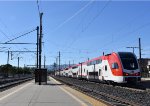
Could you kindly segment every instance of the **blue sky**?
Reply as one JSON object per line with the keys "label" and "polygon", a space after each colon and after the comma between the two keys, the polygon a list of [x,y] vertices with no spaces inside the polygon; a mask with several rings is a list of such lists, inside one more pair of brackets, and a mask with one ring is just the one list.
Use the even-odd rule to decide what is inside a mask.
{"label": "blue sky", "polygon": [[[150,28],[150,12],[149,14],[150,6],[150,2],[148,1],[111,1],[100,1],[94,0],[90,1],[45,1],[39,0],[40,11],[44,13],[43,18],[43,50],[42,54],[46,56],[46,65],[53,64],[55,60],[58,55],[58,51],[62,52],[61,53],[61,64],[67,63],[70,61],[76,63],[87,60],[87,58],[92,58],[97,57],[102,55],[102,52],[108,53],[122,51],[132,51],[132,49],[127,49],[126,46],[138,46],[138,38],[141,37],[142,47],[142,57],[150,57],[150,48],[149,44]],[[17,1],[9,2],[11,1],[4,2],[0,1],[0,42],[2,43],[36,28],[37,25],[39,25],[39,19],[37,5],[37,1],[23,1],[21,2]],[[13,60],[10,60],[10,64],[17,65],[17,56],[21,57],[20,63],[22,67],[24,65],[31,65],[35,64],[36,59],[36,55],[33,53],[13,53]],[[36,51],[36,45],[1,45],[0,47],[8,47],[0,50],[27,50]],[[36,31],[34,32],[11,42],[21,42],[25,43],[29,42],[36,43]],[[0,52],[1,57],[0,64],[7,64],[7,53]],[[135,52],[138,58],[138,49],[136,49]]]}

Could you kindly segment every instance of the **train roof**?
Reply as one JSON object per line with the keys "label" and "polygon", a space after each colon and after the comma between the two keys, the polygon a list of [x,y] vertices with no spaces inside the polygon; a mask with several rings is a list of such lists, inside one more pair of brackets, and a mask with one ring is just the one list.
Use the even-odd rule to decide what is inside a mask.
{"label": "train roof", "polygon": [[[84,65],[90,62],[101,59],[103,60],[107,59],[110,55],[114,55],[114,56],[121,53],[122,54],[134,54],[131,52],[112,52],[112,53],[101,56],[91,59],[87,61],[83,62],[82,63]],[[81,63],[77,64],[70,67],[68,67],[68,69],[72,69],[73,67],[80,66]]]}

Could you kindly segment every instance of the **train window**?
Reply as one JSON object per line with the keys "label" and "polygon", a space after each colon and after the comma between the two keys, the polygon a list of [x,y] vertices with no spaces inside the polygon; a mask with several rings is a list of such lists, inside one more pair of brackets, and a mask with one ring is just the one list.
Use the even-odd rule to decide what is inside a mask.
{"label": "train window", "polygon": [[101,70],[100,68],[99,71],[99,75],[100,77]]}
{"label": "train window", "polygon": [[90,62],[90,66],[91,65],[94,63]]}
{"label": "train window", "polygon": [[133,70],[138,69],[138,63],[136,58],[134,54],[132,53],[126,53],[120,52],[118,53],[121,59],[122,64],[124,69],[131,70]]}
{"label": "train window", "polygon": [[71,68],[74,69],[78,68],[78,66],[74,66],[74,67]]}
{"label": "train window", "polygon": [[94,60],[92,65],[96,64],[96,60],[95,62]]}
{"label": "train window", "polygon": [[73,73],[73,75],[76,75],[78,73]]}
{"label": "train window", "polygon": [[88,74],[88,69],[87,71],[87,76]]}
{"label": "train window", "polygon": [[118,69],[119,67],[117,63],[113,63],[112,65],[112,69]]}
{"label": "train window", "polygon": [[107,71],[107,65],[105,65],[105,71]]}
{"label": "train window", "polygon": [[85,68],[84,71],[85,73]]}
{"label": "train window", "polygon": [[98,60],[96,60],[96,64],[98,64],[102,63],[102,60],[100,59]]}

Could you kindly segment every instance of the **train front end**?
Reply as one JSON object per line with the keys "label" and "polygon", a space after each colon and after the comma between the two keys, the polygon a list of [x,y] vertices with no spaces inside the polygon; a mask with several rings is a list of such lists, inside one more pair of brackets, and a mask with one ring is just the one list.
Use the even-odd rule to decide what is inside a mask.
{"label": "train front end", "polygon": [[136,83],[140,81],[141,81],[141,73],[137,59],[135,55],[136,54],[134,54],[130,52],[118,52],[119,57],[122,65],[122,69],[123,73],[122,71],[123,76],[123,80],[126,84],[126,82],[129,83]]}

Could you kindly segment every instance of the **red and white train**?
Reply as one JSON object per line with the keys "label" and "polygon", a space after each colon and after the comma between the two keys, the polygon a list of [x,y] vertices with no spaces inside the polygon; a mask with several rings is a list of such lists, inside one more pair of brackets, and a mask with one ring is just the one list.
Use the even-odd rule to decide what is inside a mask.
{"label": "red and white train", "polygon": [[[118,53],[113,52],[113,53],[98,57],[76,65],[66,68],[60,72],[60,75],[62,76],[78,78],[83,78],[89,80],[93,80],[110,82],[121,83],[133,82],[137,82],[141,81],[141,74],[137,59],[135,55],[133,53],[129,52],[116,52]],[[57,76],[59,73],[59,72],[56,72]]]}

